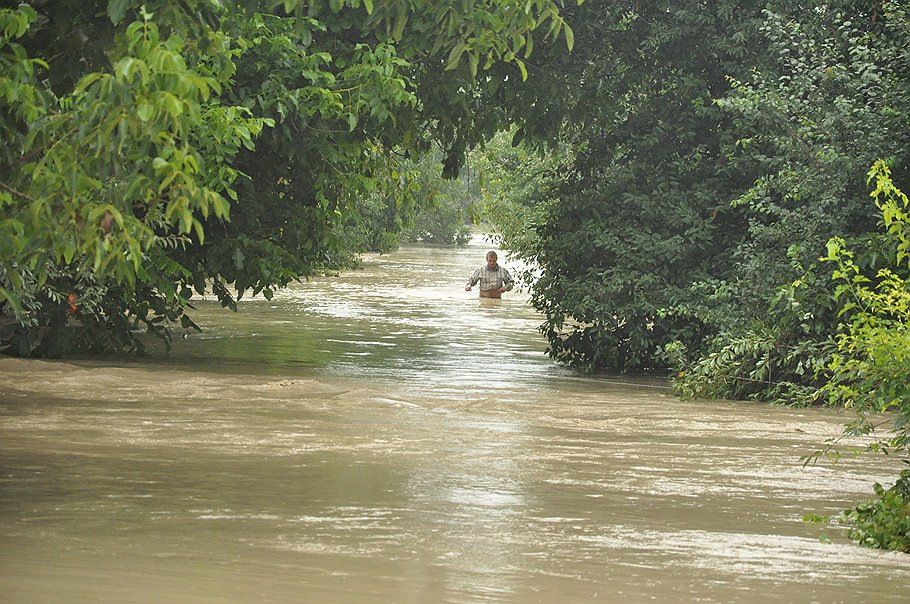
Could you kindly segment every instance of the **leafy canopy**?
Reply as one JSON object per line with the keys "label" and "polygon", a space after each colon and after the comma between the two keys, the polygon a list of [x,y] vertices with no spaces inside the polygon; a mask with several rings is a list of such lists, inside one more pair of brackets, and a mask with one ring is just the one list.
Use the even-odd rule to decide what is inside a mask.
{"label": "leafy canopy", "polygon": [[346,265],[357,251],[342,227],[362,215],[357,206],[377,192],[401,218],[389,223],[404,225],[416,207],[410,171],[402,168],[402,157],[424,153],[432,143],[445,148],[449,173],[462,163],[465,150],[502,124],[502,118],[477,120],[471,98],[499,62],[511,66],[513,80],[527,77],[523,60],[533,49],[535,35],[572,46],[572,32],[552,0],[380,3],[358,0],[323,2],[252,0],[218,3],[203,1],[65,0],[0,9],[0,135],[5,143],[0,160],[0,349],[19,354],[54,354],[73,348],[105,349],[140,346],[133,333],[141,327],[165,337],[172,321],[193,327],[185,312],[193,293],[214,292],[227,307],[248,291],[266,294],[296,278]]}

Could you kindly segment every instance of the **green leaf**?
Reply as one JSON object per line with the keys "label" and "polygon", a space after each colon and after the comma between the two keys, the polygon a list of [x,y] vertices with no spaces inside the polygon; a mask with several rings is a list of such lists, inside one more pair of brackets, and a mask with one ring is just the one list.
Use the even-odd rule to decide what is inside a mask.
{"label": "green leaf", "polygon": [[102,259],[102,247],[99,243],[95,245],[95,250],[93,266],[93,271],[97,273],[101,267]]}
{"label": "green leaf", "polygon": [[395,40],[401,40],[407,20],[407,15],[406,10],[402,8],[396,17],[395,25],[393,31],[392,35]]}
{"label": "green leaf", "polygon": [[73,93],[77,95],[83,92],[93,83],[103,77],[105,77],[103,73],[97,72],[93,72],[88,74],[81,79],[76,87],[73,92]]}
{"label": "green leaf", "polygon": [[131,70],[131,68],[135,61],[134,57],[123,57],[115,66],[115,73],[122,80],[128,81]]}
{"label": "green leaf", "polygon": [[14,314],[18,315],[22,313],[22,308],[18,298],[15,293],[7,290],[3,288],[0,288],[0,302],[6,302],[12,307]]}
{"label": "green leaf", "polygon": [[144,102],[138,107],[137,111],[137,115],[141,121],[146,122],[150,121],[154,117],[155,111],[154,107],[150,103]]}
{"label": "green leaf", "polygon": [[130,0],[109,0],[108,4],[107,13],[111,21],[115,25],[117,25],[124,19],[126,12],[130,5]]}
{"label": "green leaf", "polygon": [[182,208],[179,213],[179,229],[181,233],[188,233],[191,231],[193,224],[193,220],[192,213],[187,208]]}
{"label": "green leaf", "polygon": [[447,64],[444,70],[449,70],[453,69],[457,66],[466,47],[465,43],[461,41],[451,49],[447,60]]}
{"label": "green leaf", "polygon": [[516,58],[515,61],[519,68],[521,72],[523,81],[526,81],[528,76],[527,70],[523,61],[519,59]]}
{"label": "green leaf", "polygon": [[469,61],[470,70],[472,77],[476,77],[478,70],[479,58],[477,50],[473,52],[469,53],[468,57]]}
{"label": "green leaf", "polygon": [[63,256],[64,260],[67,264],[70,264],[75,254],[75,246],[72,241],[68,241],[64,248],[63,252]]}
{"label": "green leaf", "polygon": [[204,243],[204,228],[202,224],[199,220],[193,219],[193,227],[196,233],[199,243],[202,244]]}

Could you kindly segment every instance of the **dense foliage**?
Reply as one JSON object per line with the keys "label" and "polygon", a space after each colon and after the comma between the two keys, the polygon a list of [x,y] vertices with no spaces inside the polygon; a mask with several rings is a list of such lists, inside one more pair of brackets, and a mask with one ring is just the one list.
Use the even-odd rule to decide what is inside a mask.
{"label": "dense foliage", "polygon": [[885,230],[880,237],[895,244],[895,266],[883,269],[872,275],[865,274],[854,261],[856,254],[843,240],[834,237],[828,244],[828,255],[823,259],[835,265],[834,277],[838,285],[834,293],[846,323],[836,337],[836,349],[827,368],[830,375],[821,392],[831,403],[855,409],[859,418],[848,428],[851,434],[872,434],[882,416],[895,418],[890,436],[878,440],[872,447],[888,453],[907,454],[910,449],[910,270],[910,209],[907,196],[892,184],[888,167],[879,161],[869,174],[876,184],[873,195],[882,215]]}
{"label": "dense foliage", "polygon": [[[475,150],[470,155],[479,175],[480,190],[477,211],[492,227],[494,242],[512,250],[512,257],[520,259],[533,266],[535,261],[534,252],[538,247],[539,237],[533,226],[543,219],[556,201],[552,194],[555,186],[566,174],[575,151],[572,145],[564,141],[559,141],[542,154],[526,144],[512,144],[517,132],[514,128],[496,135],[482,147]],[[534,272],[524,276],[526,280],[533,280]]]}
{"label": "dense foliage", "polygon": [[874,485],[875,500],[868,500],[845,512],[842,519],[850,525],[849,536],[857,542],[865,546],[910,553],[910,470],[904,470],[894,485],[886,489],[879,482]]}
{"label": "dense foliage", "polygon": [[561,136],[575,147],[574,159],[545,197],[556,200],[532,224],[537,235],[530,253],[542,270],[534,295],[535,304],[545,313],[551,354],[558,360],[588,368],[644,369],[667,365],[663,350],[668,343],[680,340],[695,352],[703,348],[716,307],[711,301],[734,268],[735,233],[745,231],[745,220],[729,208],[729,201],[755,181],[756,174],[728,157],[737,139],[730,116],[712,102],[730,89],[726,76],[756,62],[753,33],[762,15],[725,2],[692,8],[668,2],[642,3],[637,9],[595,2],[577,7],[569,17],[575,31],[576,49],[570,58],[543,51],[537,64],[550,86],[519,91],[534,116],[517,133],[532,138],[548,135],[545,124],[562,123]]}
{"label": "dense foliage", "polygon": [[470,217],[470,208],[477,198],[478,190],[475,172],[469,160],[460,170],[457,178],[443,178],[442,174],[445,168],[438,153],[430,153],[422,158],[416,169],[421,175],[421,194],[425,200],[418,209],[413,222],[404,232],[402,236],[404,241],[446,245],[465,245],[471,240]]}
{"label": "dense foliage", "polygon": [[135,348],[139,328],[167,337],[172,322],[194,327],[185,312],[193,292],[212,292],[228,307],[247,291],[266,294],[296,278],[347,264],[363,240],[347,235],[350,222],[381,215],[391,227],[405,226],[416,207],[415,178],[401,160],[436,145],[444,150],[447,174],[455,174],[467,148],[504,122],[504,115],[477,115],[472,106],[475,89],[499,63],[518,81],[527,73],[521,57],[533,50],[533,34],[571,46],[572,34],[552,0],[381,3],[365,0],[319,2],[240,0],[227,2],[148,0],[36,0],[0,10],[0,246],[0,351],[23,355],[53,355],[75,349]]}
{"label": "dense foliage", "polygon": [[[726,2],[690,5],[667,2],[636,3],[634,7],[593,2],[565,11],[575,33],[575,51],[569,56],[538,46],[529,61],[536,87],[515,86],[500,93],[500,100],[523,107],[517,140],[570,140],[575,152],[571,162],[535,196],[552,201],[534,203],[524,225],[536,236],[503,241],[541,266],[534,301],[545,314],[551,354],[562,361],[589,369],[677,368],[694,379],[682,387],[709,395],[803,401],[823,382],[817,375],[839,324],[830,267],[818,265],[829,237],[861,238],[876,230],[877,214],[866,200],[865,173],[877,158],[887,158],[898,179],[907,173],[908,145],[907,14],[899,4],[842,1],[815,5],[811,11],[799,2],[775,2],[768,6]],[[887,251],[870,248],[856,262],[873,272],[887,263]]]}
{"label": "dense foliage", "polygon": [[[734,82],[734,92],[720,103],[738,112],[749,135],[740,142],[745,156],[763,166],[763,175],[738,202],[750,207],[748,261],[758,268],[748,272],[757,291],[779,291],[777,303],[756,328],[722,330],[719,341],[731,338],[757,339],[769,326],[778,332],[770,359],[789,366],[777,372],[774,383],[752,389],[755,397],[781,401],[778,390],[782,384],[789,393],[783,400],[803,403],[822,398],[812,391],[827,380],[834,337],[844,320],[833,295],[839,287],[833,266],[819,265],[813,260],[825,254],[826,236],[844,237],[854,243],[853,267],[872,275],[889,266],[906,276],[906,268],[895,267],[893,240],[876,235],[880,215],[867,200],[864,173],[879,157],[884,157],[900,176],[906,177],[908,165],[907,111],[910,91],[907,54],[908,20],[905,8],[887,3],[868,12],[850,5],[788,21],[774,14],[765,28],[776,57],[776,70],[753,74],[750,85]],[[711,380],[713,369],[700,360],[680,383],[683,391],[699,380]],[[780,256],[783,249],[794,262],[792,274],[767,272],[767,257]],[[720,389],[719,396],[737,396],[738,391]],[[812,237],[805,237],[805,225],[816,225]],[[748,365],[748,355],[737,357]]]}
{"label": "dense foliage", "polygon": [[445,178],[441,175],[445,168],[439,151],[425,154],[418,159],[402,159],[398,171],[405,174],[409,195],[410,207],[402,209],[400,196],[393,196],[382,190],[377,190],[359,199],[353,215],[347,220],[340,232],[346,249],[388,253],[398,248],[402,243],[411,242],[447,245],[465,245],[471,238],[468,216],[468,209],[476,194],[470,185],[470,166],[463,167],[455,179]]}

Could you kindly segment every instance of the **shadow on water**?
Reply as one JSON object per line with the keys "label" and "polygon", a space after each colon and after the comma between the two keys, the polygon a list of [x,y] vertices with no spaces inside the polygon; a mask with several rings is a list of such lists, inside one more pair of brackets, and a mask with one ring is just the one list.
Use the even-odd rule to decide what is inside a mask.
{"label": "shadow on water", "polygon": [[834,514],[869,494],[873,481],[887,481],[898,470],[888,458],[846,459],[839,467],[803,466],[798,459],[840,432],[845,416],[830,410],[789,410],[748,403],[677,401],[659,377],[578,376],[548,361],[539,318],[520,291],[492,301],[463,290],[469,272],[483,262],[484,244],[476,240],[466,250],[408,247],[393,255],[367,257],[364,270],[303,282],[264,299],[243,300],[236,315],[202,299],[195,317],[205,331],[175,343],[173,353],[141,359],[88,359],[60,362],[0,360],[0,602],[591,602],[903,602],[910,591],[910,558],[850,545],[838,527],[826,529],[833,543],[821,543],[818,529],[801,521],[806,512]]}

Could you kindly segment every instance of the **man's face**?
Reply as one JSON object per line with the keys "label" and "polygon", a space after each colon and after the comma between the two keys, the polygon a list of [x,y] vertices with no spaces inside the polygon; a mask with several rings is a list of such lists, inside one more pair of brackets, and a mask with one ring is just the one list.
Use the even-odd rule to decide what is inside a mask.
{"label": "man's face", "polygon": [[490,269],[494,269],[497,265],[497,258],[494,256],[487,256],[486,259],[487,265]]}

